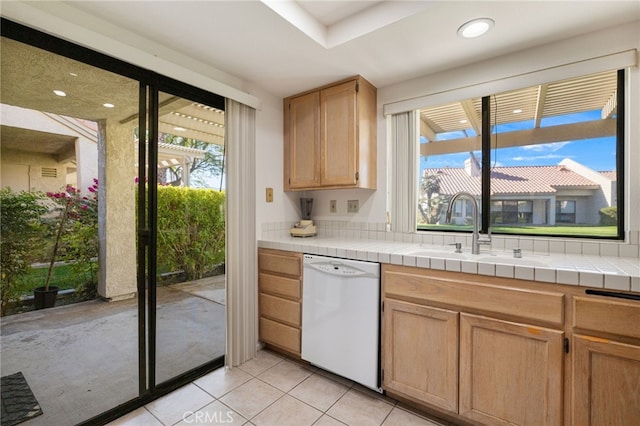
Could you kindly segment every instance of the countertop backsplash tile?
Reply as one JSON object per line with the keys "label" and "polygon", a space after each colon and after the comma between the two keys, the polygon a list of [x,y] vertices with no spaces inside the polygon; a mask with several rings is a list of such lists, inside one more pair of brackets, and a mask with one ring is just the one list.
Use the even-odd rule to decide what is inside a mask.
{"label": "countertop backsplash tile", "polygon": [[[386,231],[387,226],[385,222],[315,221],[319,235],[309,238],[293,238],[288,233],[294,222],[281,222],[263,223],[258,243],[260,247],[297,251],[376,262],[452,271],[574,285],[640,292],[640,231],[629,232],[625,242],[566,239],[549,239],[520,236],[493,235],[491,247],[482,246],[479,256],[470,254],[471,238],[470,234],[426,232],[405,234]],[[449,244],[462,243],[463,255],[452,255],[450,259],[441,257],[456,250]],[[522,261],[512,258],[514,248],[520,248],[523,254]],[[429,250],[436,252],[429,256]]]}

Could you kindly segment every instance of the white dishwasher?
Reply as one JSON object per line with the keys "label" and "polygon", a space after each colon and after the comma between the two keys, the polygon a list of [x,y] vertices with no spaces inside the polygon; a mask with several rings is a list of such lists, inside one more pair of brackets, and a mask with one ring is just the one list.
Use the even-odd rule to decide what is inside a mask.
{"label": "white dishwasher", "polygon": [[358,261],[304,254],[303,294],[302,303],[302,358],[316,366],[352,380],[381,393],[380,369],[380,265],[377,263]]}

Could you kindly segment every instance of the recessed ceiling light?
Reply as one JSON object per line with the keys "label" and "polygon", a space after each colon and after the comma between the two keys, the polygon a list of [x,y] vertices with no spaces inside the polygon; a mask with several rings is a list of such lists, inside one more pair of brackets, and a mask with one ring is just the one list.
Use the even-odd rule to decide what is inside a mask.
{"label": "recessed ceiling light", "polygon": [[464,124],[465,124],[469,121],[467,119],[463,119],[459,121],[459,123]]}
{"label": "recessed ceiling light", "polygon": [[66,93],[64,91],[60,90],[55,90],[53,91],[57,96],[64,97],[66,96]]}
{"label": "recessed ceiling light", "polygon": [[186,129],[182,127],[174,127],[173,129],[177,131],[185,131]]}
{"label": "recessed ceiling light", "polygon": [[512,111],[514,114],[518,114],[523,112],[523,110],[521,109],[515,109]]}
{"label": "recessed ceiling light", "polygon": [[114,108],[114,104],[108,103],[104,103],[103,106],[107,108]]}
{"label": "recessed ceiling light", "polygon": [[464,38],[474,38],[483,35],[493,27],[495,23],[492,19],[488,18],[478,18],[467,22],[458,28],[457,33],[460,36]]}

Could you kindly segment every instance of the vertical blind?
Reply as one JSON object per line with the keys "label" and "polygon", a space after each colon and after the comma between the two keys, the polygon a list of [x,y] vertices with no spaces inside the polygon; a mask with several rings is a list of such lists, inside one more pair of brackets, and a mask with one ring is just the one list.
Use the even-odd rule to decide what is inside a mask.
{"label": "vertical blind", "polygon": [[393,114],[390,119],[391,137],[390,148],[391,172],[389,190],[391,230],[395,232],[406,233],[412,233],[416,231],[417,216],[417,207],[419,147],[419,110]]}
{"label": "vertical blind", "polygon": [[257,264],[255,182],[255,109],[227,98],[225,112],[225,144],[227,155],[227,225],[226,229],[227,249],[226,269],[227,289],[227,332],[226,365],[230,367],[240,365],[255,356],[258,336],[257,299]]}

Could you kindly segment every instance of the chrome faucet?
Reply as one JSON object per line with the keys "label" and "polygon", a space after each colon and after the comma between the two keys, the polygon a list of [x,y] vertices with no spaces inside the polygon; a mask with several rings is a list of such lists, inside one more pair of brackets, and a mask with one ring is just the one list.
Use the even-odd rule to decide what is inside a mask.
{"label": "chrome faucet", "polygon": [[480,254],[480,245],[491,245],[491,238],[490,231],[486,238],[481,238],[479,232],[478,217],[479,219],[479,211],[478,204],[474,196],[468,192],[462,191],[453,195],[450,200],[446,213],[445,220],[446,223],[450,223],[453,207],[458,198],[468,198],[473,204],[474,209],[473,216],[472,250],[472,254]]}

